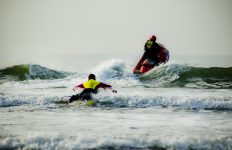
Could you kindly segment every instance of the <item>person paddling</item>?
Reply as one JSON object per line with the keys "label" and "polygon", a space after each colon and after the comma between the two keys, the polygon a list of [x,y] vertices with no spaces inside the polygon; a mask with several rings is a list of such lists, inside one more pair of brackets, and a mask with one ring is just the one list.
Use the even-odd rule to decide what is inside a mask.
{"label": "person paddling", "polygon": [[96,78],[94,74],[89,74],[88,79],[89,80],[85,82],[76,86],[74,86],[73,90],[75,91],[76,88],[81,88],[85,89],[80,93],[72,96],[71,97],[69,100],[70,103],[76,100],[88,100],[92,99],[92,94],[96,94],[98,90],[98,88],[109,89],[112,89],[112,91],[112,92],[117,93],[117,91],[113,89],[112,88],[112,86],[98,81],[96,81]]}

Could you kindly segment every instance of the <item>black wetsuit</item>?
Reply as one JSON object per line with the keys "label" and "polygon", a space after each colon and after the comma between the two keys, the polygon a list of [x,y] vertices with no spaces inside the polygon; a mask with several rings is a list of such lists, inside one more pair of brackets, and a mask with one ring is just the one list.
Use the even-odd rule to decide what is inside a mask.
{"label": "black wetsuit", "polygon": [[76,100],[83,100],[81,101],[87,100],[91,100],[92,98],[92,94],[96,94],[97,93],[97,89],[93,89],[89,88],[90,89],[85,89],[79,94],[73,95],[69,100],[70,103]]}
{"label": "black wetsuit", "polygon": [[153,42],[153,43],[149,49],[147,45],[149,40],[148,40],[145,45],[144,48],[145,51],[144,56],[145,59],[149,59],[148,58],[153,60],[157,60],[157,56],[159,52],[162,48],[159,44],[154,41]]}
{"label": "black wetsuit", "polygon": [[99,83],[94,89],[92,88],[85,88],[84,84],[83,83],[79,85],[75,86],[79,88],[84,88],[84,89],[81,93],[71,96],[71,99],[70,97],[69,102],[72,102],[76,100],[91,100],[92,98],[92,94],[96,94],[99,87],[100,88],[110,88],[113,86],[100,82]]}

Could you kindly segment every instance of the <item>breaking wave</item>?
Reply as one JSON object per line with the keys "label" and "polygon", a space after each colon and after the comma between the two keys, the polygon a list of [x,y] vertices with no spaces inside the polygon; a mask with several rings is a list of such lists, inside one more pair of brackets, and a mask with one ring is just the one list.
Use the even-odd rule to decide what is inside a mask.
{"label": "breaking wave", "polygon": [[[98,101],[97,107],[112,107],[117,108],[124,107],[129,108],[133,107],[137,108],[146,107],[166,107],[186,109],[198,109],[227,110],[232,110],[232,96],[229,94],[232,87],[232,67],[225,68],[219,67],[212,67],[208,68],[198,67],[194,67],[186,65],[172,64],[160,66],[148,73],[143,75],[136,75],[132,74],[131,67],[126,66],[124,62],[120,60],[115,59],[103,63],[93,68],[91,73],[95,73],[98,80],[108,83],[121,90],[116,94],[109,92],[101,92],[93,97]],[[18,81],[29,80],[24,82],[5,83],[1,85],[0,102],[0,107],[16,106],[21,105],[42,105],[46,107],[48,105],[53,104],[63,96],[68,95],[72,95],[72,86],[86,79],[86,75],[73,74],[65,72],[53,70],[39,65],[30,64],[28,65],[20,65],[7,68],[0,70],[0,77],[1,81],[5,79],[9,81],[8,77],[12,78]],[[161,91],[155,89],[165,89],[165,93]],[[32,92],[38,92],[37,96]],[[45,79],[43,80],[32,80],[34,79]],[[178,92],[168,92],[173,90]],[[10,95],[12,91],[15,94]],[[219,90],[212,91],[217,88]],[[49,80],[51,79],[58,79],[56,80]],[[17,95],[14,91],[17,91]],[[195,94],[191,92],[197,92]]]}
{"label": "breaking wave", "polygon": [[[160,66],[154,69],[150,72],[146,74],[142,75],[133,75],[130,67],[126,67],[123,61],[115,59],[108,61],[101,64],[91,70],[91,73],[95,73],[99,81],[110,81],[113,83],[122,83],[122,87],[126,83],[130,82],[130,86],[141,86],[154,88],[157,87],[172,87],[195,88],[218,89],[232,89],[232,67],[225,68],[219,67],[211,67],[207,68],[199,67],[194,67],[186,65],[172,64]],[[18,81],[38,79],[44,79],[42,80],[51,79],[61,79],[71,75],[71,73],[64,72],[62,71],[58,71],[34,64],[29,64],[27,65],[19,65],[6,68],[0,70],[0,82],[2,83],[14,80]]]}
{"label": "breaking wave", "polygon": [[3,80],[7,81],[12,80],[20,81],[32,79],[56,79],[63,78],[67,76],[67,73],[60,71],[53,70],[36,64],[28,64],[24,65],[18,65],[6,68],[0,70],[0,78],[3,82]]}
{"label": "breaking wave", "polygon": [[184,109],[195,110],[199,110],[203,109],[210,110],[232,110],[232,97],[230,96],[222,96],[198,95],[200,96],[192,95],[165,95],[159,94],[161,95],[150,94],[146,92],[138,94],[132,93],[113,94],[107,93],[103,93],[96,95],[96,100],[97,98],[99,105],[97,106],[102,107],[114,107],[119,108],[123,107],[128,108],[141,108],[152,107],[171,108]]}
{"label": "breaking wave", "polygon": [[[131,93],[118,93],[116,94],[109,91],[107,92],[101,92],[93,97],[96,102],[96,107],[103,108],[103,107],[116,108],[145,108],[149,107],[172,108],[176,109],[195,110],[203,110],[201,109],[210,110],[217,110],[221,111],[226,110],[232,110],[232,96],[226,95],[222,96],[218,95],[200,95],[198,96],[189,94],[181,95],[172,95],[154,94],[147,92],[140,92],[139,94]],[[22,94],[12,95],[0,95],[0,107],[5,107],[25,105],[29,105],[49,107],[50,105],[54,105],[62,99],[62,95],[55,93],[48,95]],[[61,105],[55,105],[58,107],[64,104],[65,105],[68,103],[60,103]]]}
{"label": "breaking wave", "polygon": [[[190,138],[191,137],[179,137],[179,139],[175,139],[166,136],[162,138],[155,136],[151,138],[144,138],[138,137],[130,138],[130,137],[122,139],[116,139],[112,140],[112,137],[108,136],[100,136],[98,135],[92,136],[88,135],[77,137],[79,136],[74,136],[66,137],[59,135],[48,136],[36,135],[28,135],[30,139],[24,138],[17,136],[11,136],[4,138],[0,144],[0,149],[154,149],[161,150],[178,149],[182,149],[186,150],[191,149],[203,149],[207,150],[216,149],[231,149],[232,147],[231,140],[232,142],[232,137],[228,137],[217,139],[207,140],[202,137],[197,137],[199,138],[194,137]],[[99,141],[100,138],[100,143]]]}
{"label": "breaking wave", "polygon": [[206,68],[200,67],[193,67],[185,65],[172,64],[170,65],[166,65],[155,68],[153,71],[145,75],[140,77],[140,80],[146,84],[147,85],[153,87],[179,87],[196,88],[200,88],[231,89],[232,87],[232,67],[225,68],[215,67]]}

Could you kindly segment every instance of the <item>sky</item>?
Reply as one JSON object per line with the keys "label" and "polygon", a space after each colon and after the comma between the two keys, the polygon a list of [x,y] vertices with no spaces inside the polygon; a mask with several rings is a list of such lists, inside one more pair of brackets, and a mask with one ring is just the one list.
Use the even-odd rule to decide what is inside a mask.
{"label": "sky", "polygon": [[43,53],[49,55],[54,53],[65,54],[93,54],[97,55],[106,54],[135,54],[142,53],[144,44],[151,34],[156,34],[158,42],[163,44],[169,49],[171,54],[184,55],[232,55],[232,0],[0,0],[0,55],[6,54],[36,54]]}

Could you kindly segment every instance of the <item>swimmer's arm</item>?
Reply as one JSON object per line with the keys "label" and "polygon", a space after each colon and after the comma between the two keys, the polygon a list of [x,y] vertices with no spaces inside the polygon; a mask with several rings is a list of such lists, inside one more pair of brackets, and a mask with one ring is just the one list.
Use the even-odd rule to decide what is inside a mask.
{"label": "swimmer's arm", "polygon": [[80,88],[84,88],[84,85],[83,84],[79,84],[79,85],[73,87],[74,92],[76,90],[74,89]]}
{"label": "swimmer's arm", "polygon": [[105,88],[111,89],[112,89],[112,91],[112,92],[117,93],[117,91],[113,89],[112,88],[112,86],[101,82],[97,87],[98,88],[102,88],[107,89]]}

